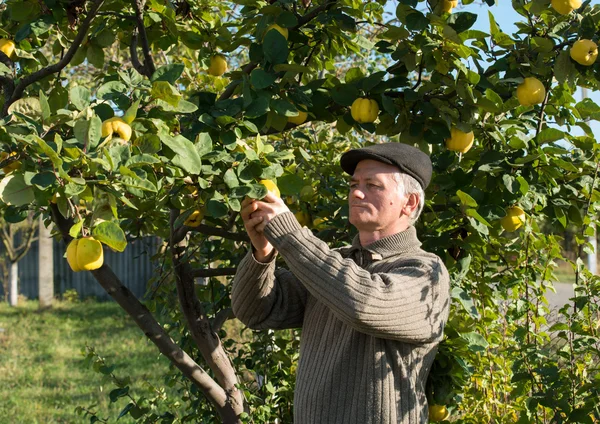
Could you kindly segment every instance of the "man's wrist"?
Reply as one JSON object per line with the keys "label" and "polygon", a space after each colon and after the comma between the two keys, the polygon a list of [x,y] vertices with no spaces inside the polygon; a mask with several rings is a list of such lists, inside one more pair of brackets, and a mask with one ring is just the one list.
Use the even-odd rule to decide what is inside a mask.
{"label": "man's wrist", "polygon": [[274,248],[268,249],[263,249],[259,250],[255,248],[253,248],[253,255],[256,261],[262,263],[267,263],[271,262],[275,254],[275,250]]}

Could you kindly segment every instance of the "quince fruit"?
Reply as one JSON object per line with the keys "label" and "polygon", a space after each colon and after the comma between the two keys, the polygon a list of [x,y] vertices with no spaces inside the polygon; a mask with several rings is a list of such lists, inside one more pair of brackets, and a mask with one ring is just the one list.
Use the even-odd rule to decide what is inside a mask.
{"label": "quince fruit", "polygon": [[205,213],[203,209],[196,209],[188,216],[184,222],[185,227],[186,226],[193,227],[198,227],[201,223],[204,217]]}
{"label": "quince fruit", "polygon": [[94,270],[100,268],[103,264],[103,259],[104,261],[102,244],[92,237],[75,239],[70,242],[67,248],[67,260],[72,270],[75,272],[86,270]]}
{"label": "quince fruit", "polygon": [[587,66],[594,64],[597,59],[598,55],[598,47],[596,43],[588,39],[580,39],[574,43],[570,50],[570,56],[573,60],[582,65]]}
{"label": "quince fruit", "polygon": [[305,185],[300,191],[299,196],[300,200],[307,202],[311,201],[315,193],[315,192],[314,188],[310,185]]}
{"label": "quince fruit", "polygon": [[[11,160],[7,165],[2,167],[2,169],[5,174],[9,174],[11,172],[20,168],[21,166],[21,162],[17,160]],[[5,161],[11,157],[15,157],[17,153],[15,152],[11,152],[10,154],[6,152],[0,152],[0,162],[4,162]]]}
{"label": "quince fruit", "polygon": [[275,183],[271,180],[262,180],[258,182],[266,187],[268,191],[273,193],[274,194],[278,197],[280,197],[281,196],[280,191]]}
{"label": "quince fruit", "polygon": [[16,47],[15,43],[11,40],[2,38],[1,40],[0,38],[0,51],[2,51],[6,56],[10,58],[14,55],[15,47]]}
{"label": "quince fruit", "polygon": [[448,411],[446,407],[447,406],[434,404],[429,406],[429,421],[432,422],[440,422],[447,419],[450,415],[449,411]]}
{"label": "quince fruit", "polygon": [[542,103],[544,101],[546,94],[546,90],[544,86],[541,81],[534,77],[528,77],[517,87],[516,94],[520,104],[524,106],[531,106]]}
{"label": "quince fruit", "polygon": [[[296,116],[290,116],[287,118],[289,122],[294,124],[299,125],[303,124],[307,119],[308,117],[308,113],[298,109],[298,115]],[[307,108],[303,105],[299,105],[303,108]]]}
{"label": "quince fruit", "polygon": [[558,13],[562,15],[566,15],[570,13],[574,10],[579,8],[582,4],[582,0],[551,0],[551,5]]}
{"label": "quince fruit", "polygon": [[525,221],[525,214],[524,210],[517,206],[513,206],[506,209],[506,216],[501,219],[500,222],[505,231],[511,232],[515,231],[522,226]]}
{"label": "quince fruit", "polygon": [[311,223],[310,213],[303,211],[299,211],[294,214],[296,218],[300,225],[304,227],[304,226],[308,227]]}
{"label": "quince fruit", "polygon": [[278,31],[287,41],[289,34],[289,30],[286,28],[284,28],[276,24],[271,24],[273,25],[268,26],[266,31],[265,34],[269,32],[270,30],[274,30]]}
{"label": "quince fruit", "polygon": [[442,0],[441,3],[441,8],[443,12],[447,13],[451,13],[451,12],[453,8],[458,6],[458,0]]}
{"label": "quince fruit", "polygon": [[221,76],[228,71],[228,64],[224,55],[216,54],[210,58],[210,64],[208,70],[208,74],[215,76]]}
{"label": "quince fruit", "polygon": [[376,101],[371,99],[362,98],[358,98],[352,103],[351,110],[351,115],[354,120],[359,123],[370,123],[374,122],[377,118],[379,111],[379,107]]}
{"label": "quince fruit", "polygon": [[102,137],[106,137],[111,136],[115,133],[117,133],[119,137],[126,141],[130,140],[132,134],[132,130],[129,124],[126,123],[122,118],[118,117],[112,117],[102,123]]}
{"label": "quince fruit", "polygon": [[473,131],[466,133],[460,130],[455,127],[452,127],[451,132],[451,137],[445,140],[445,145],[448,150],[460,152],[465,153],[472,147],[474,140],[474,135]]}

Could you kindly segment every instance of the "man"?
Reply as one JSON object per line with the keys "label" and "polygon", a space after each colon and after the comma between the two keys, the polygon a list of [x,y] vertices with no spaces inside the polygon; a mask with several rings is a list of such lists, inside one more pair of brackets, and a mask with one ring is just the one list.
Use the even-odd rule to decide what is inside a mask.
{"label": "man", "polygon": [[[429,157],[416,148],[398,143],[384,143],[346,152],[341,159],[342,169],[351,175],[349,199],[349,220],[359,231],[351,246],[333,250],[298,223],[283,201],[270,193],[261,201],[247,199],[243,202],[241,215],[254,249],[241,262],[233,283],[232,302],[235,315],[249,327],[257,329],[302,327],[300,354],[294,403],[294,424],[357,424],[426,423],[429,417],[425,385],[449,312],[449,280],[447,272],[439,257],[421,250],[413,224],[424,203],[423,192],[431,178],[432,167]],[[276,252],[282,256],[290,270],[275,269]]]}

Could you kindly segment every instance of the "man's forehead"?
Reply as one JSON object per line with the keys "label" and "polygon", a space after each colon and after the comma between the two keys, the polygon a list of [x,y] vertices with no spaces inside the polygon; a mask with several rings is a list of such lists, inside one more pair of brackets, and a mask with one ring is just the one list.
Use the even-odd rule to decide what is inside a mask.
{"label": "man's forehead", "polygon": [[357,174],[363,177],[367,176],[371,177],[379,175],[390,175],[399,173],[399,170],[396,166],[369,159],[367,160],[363,160],[358,163],[354,172],[353,177],[357,175]]}

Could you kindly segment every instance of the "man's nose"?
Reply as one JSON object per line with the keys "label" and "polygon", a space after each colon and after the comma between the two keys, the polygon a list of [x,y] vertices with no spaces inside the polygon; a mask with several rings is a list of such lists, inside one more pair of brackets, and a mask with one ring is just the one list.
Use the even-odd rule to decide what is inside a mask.
{"label": "man's nose", "polygon": [[351,196],[361,199],[363,199],[365,196],[363,191],[356,187],[351,189]]}

